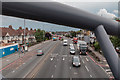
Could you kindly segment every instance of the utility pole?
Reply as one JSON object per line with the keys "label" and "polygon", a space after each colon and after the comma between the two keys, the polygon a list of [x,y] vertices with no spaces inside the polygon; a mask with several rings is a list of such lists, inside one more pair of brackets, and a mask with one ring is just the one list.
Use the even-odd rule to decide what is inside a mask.
{"label": "utility pole", "polygon": [[26,43],[25,38],[25,18],[24,21],[24,55],[25,53],[25,46],[26,44],[25,41]]}

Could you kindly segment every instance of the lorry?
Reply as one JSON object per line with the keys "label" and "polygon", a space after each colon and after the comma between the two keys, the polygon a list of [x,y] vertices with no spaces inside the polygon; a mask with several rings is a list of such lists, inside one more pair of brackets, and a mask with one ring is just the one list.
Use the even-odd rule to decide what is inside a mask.
{"label": "lorry", "polygon": [[77,47],[77,48],[80,52],[80,54],[85,54],[86,55],[88,48],[87,43],[84,41],[78,40]]}
{"label": "lorry", "polygon": [[77,44],[78,39],[77,38],[73,38],[73,43],[76,44]]}

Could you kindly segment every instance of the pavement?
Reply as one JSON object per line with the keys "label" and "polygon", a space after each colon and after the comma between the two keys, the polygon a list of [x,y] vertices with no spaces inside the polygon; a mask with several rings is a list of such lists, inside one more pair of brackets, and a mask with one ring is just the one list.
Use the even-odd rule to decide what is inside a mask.
{"label": "pavement", "polygon": [[[76,54],[74,54],[80,57],[81,65],[81,67],[73,67],[72,64],[72,57],[75,55],[71,55],[69,51],[69,46],[63,46],[63,42],[58,40],[57,41],[53,41],[51,40],[49,41],[44,43],[40,45],[36,46],[36,48],[33,47],[28,53],[21,58],[20,58],[16,61],[9,64],[11,65],[8,65],[2,68],[0,71],[2,71],[2,74],[7,78],[67,78],[71,79],[76,78],[102,78],[102,80],[103,80],[110,77],[106,71],[101,66],[96,64],[92,57],[89,55],[83,56],[85,55],[79,55],[78,50],[77,52],[77,48],[76,50]],[[43,50],[45,54],[42,56],[36,56],[36,49],[41,49]],[[72,43],[71,39],[65,38],[68,39],[68,44]],[[76,44],[75,45],[74,44],[75,48],[76,48]]]}
{"label": "pavement", "polygon": [[4,67],[17,60],[28,54],[29,54],[29,52],[37,48],[42,44],[47,43],[45,42],[49,42],[49,40],[44,42],[43,42],[33,46],[29,47],[28,52],[23,53],[19,51],[12,54],[4,57],[2,58],[0,58],[1,63],[2,61],[2,66],[0,66],[0,70],[1,69]]}
{"label": "pavement", "polygon": [[[105,72],[109,75],[109,77],[113,78],[113,75],[107,62],[104,56],[98,52],[93,49],[92,47],[88,46],[88,49],[92,51],[92,53],[94,53],[100,60],[100,62],[96,61],[96,65],[97,63],[100,67],[101,66],[102,69],[106,71]],[[88,52],[89,56],[94,58],[95,59],[93,56],[90,56],[90,54]]]}

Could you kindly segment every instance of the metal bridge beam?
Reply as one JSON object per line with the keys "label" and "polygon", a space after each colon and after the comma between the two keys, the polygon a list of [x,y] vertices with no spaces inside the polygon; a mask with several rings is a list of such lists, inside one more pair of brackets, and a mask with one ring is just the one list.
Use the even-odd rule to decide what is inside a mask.
{"label": "metal bridge beam", "polygon": [[109,37],[106,32],[103,26],[104,25],[102,25],[98,26],[95,30],[95,34],[99,43],[101,48],[108,63],[114,76],[116,80],[119,80],[120,78],[117,78],[120,76],[119,73],[118,68],[119,70],[118,66],[119,62],[119,57],[112,44],[109,38]]}

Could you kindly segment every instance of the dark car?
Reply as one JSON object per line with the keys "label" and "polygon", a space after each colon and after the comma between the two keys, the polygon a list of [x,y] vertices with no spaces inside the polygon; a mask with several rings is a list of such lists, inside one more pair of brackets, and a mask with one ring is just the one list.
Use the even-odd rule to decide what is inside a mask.
{"label": "dark car", "polygon": [[81,65],[80,61],[79,56],[73,56],[72,63],[73,66],[76,67],[80,67]]}
{"label": "dark car", "polygon": [[41,56],[44,55],[43,51],[39,49],[37,52],[37,56]]}

